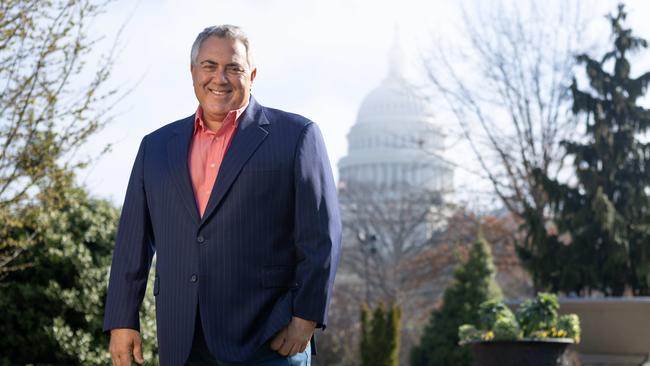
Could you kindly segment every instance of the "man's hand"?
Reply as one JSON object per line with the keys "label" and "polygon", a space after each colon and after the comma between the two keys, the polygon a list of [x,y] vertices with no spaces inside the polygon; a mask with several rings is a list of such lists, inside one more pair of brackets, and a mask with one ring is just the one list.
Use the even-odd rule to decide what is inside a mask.
{"label": "man's hand", "polygon": [[131,366],[131,356],[133,355],[136,363],[143,364],[144,360],[142,356],[142,347],[140,333],[136,330],[124,328],[111,329],[109,350],[112,360],[112,366]]}
{"label": "man's hand", "polygon": [[304,352],[314,332],[316,326],[316,322],[302,319],[294,316],[288,326],[281,329],[274,337],[271,342],[270,346],[272,350],[276,351],[285,357],[292,356],[298,353]]}

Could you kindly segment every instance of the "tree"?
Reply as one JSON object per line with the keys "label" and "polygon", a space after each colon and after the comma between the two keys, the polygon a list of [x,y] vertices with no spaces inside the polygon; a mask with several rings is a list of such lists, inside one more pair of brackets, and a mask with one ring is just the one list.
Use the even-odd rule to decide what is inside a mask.
{"label": "tree", "polygon": [[358,294],[355,292],[356,286],[345,281],[345,274],[339,273],[336,278],[335,289],[332,294],[330,302],[330,312],[327,331],[318,334],[317,342],[318,356],[313,358],[312,363],[315,366],[354,366],[359,364],[360,356],[360,349],[359,345],[361,339]]}
{"label": "tree", "polygon": [[442,308],[432,311],[430,320],[425,329],[420,344],[411,350],[411,365],[415,366],[454,365],[460,366],[465,365],[470,366],[471,356],[468,350],[459,346],[458,328],[463,324],[478,324],[478,311],[481,303],[490,300],[501,298],[501,291],[495,280],[495,272],[489,244],[481,237],[472,246],[468,261],[456,268],[452,285],[445,292]]}
{"label": "tree", "polygon": [[564,169],[564,153],[558,142],[573,134],[575,122],[571,117],[569,86],[575,61],[574,56],[580,44],[585,10],[580,8],[580,2],[553,1],[541,3],[533,1],[512,3],[472,1],[470,6],[463,10],[461,37],[455,37],[452,45],[446,48],[444,39],[436,42],[438,46],[423,61],[432,90],[432,101],[442,101],[440,109],[448,111],[451,118],[456,120],[460,137],[468,143],[479,165],[477,172],[468,168],[464,161],[460,167],[488,181],[502,204],[519,219],[530,213],[543,218],[548,203],[540,185],[533,177],[533,170],[539,169],[549,176],[557,176]]}
{"label": "tree", "polygon": [[25,233],[17,236],[9,234],[22,229],[24,216],[36,216],[40,206],[32,204],[46,193],[57,196],[60,192],[49,188],[64,184],[68,172],[83,167],[89,161],[74,154],[89,138],[110,120],[108,111],[117,100],[115,91],[104,89],[113,61],[112,53],[100,59],[89,68],[85,66],[91,49],[97,42],[86,37],[89,22],[101,12],[106,2],[96,3],[90,0],[55,0],[51,1],[21,0],[4,0],[0,6],[0,79],[2,83],[0,94],[0,220],[3,224],[0,228],[0,280],[11,271],[33,265],[23,261],[21,266],[16,265],[16,259],[35,244],[33,235]]}
{"label": "tree", "polygon": [[409,263],[435,244],[436,234],[444,225],[446,213],[450,206],[441,201],[440,193],[403,185],[397,185],[390,188],[383,188],[367,183],[358,183],[349,186],[340,192],[343,221],[343,234],[351,244],[347,254],[342,259],[341,271],[355,275],[363,281],[364,291],[359,292],[365,297],[358,300],[362,302],[384,301],[410,307],[409,301],[417,297],[424,290],[422,281],[414,281],[414,277],[407,267]]}
{"label": "tree", "polygon": [[[391,195],[371,185],[348,184],[340,193],[343,216],[344,233],[348,247],[339,269],[330,319],[336,326],[322,336],[330,350],[314,360],[320,365],[350,364],[359,358],[357,348],[350,348],[342,340],[350,339],[358,345],[359,329],[358,304],[365,302],[395,302],[402,309],[401,349],[410,349],[419,343],[422,330],[432,311],[442,300],[444,289],[450,285],[457,262],[466,260],[473,242],[477,237],[477,228],[481,226],[495,253],[495,262],[499,267],[499,280],[510,298],[522,298],[532,293],[529,276],[523,271],[515,250],[515,234],[519,225],[508,216],[504,217],[487,216],[478,217],[461,208],[431,200],[437,196],[434,192],[404,187],[400,195]],[[400,364],[408,364],[409,352],[402,352]]]}
{"label": "tree", "polygon": [[362,306],[361,313],[361,322],[362,332],[361,343],[361,366],[397,366],[400,346],[400,327],[401,311],[398,306],[392,306],[386,313],[383,303],[380,303],[370,315],[370,311],[366,305]]}
{"label": "tree", "polygon": [[[403,258],[399,268],[408,277],[407,288],[403,290],[406,295],[399,306],[402,310],[400,343],[403,350],[409,350],[420,342],[421,333],[431,314],[433,308],[438,308],[442,302],[444,290],[452,283],[454,268],[469,258],[469,252],[480,231],[491,246],[495,265],[498,269],[497,281],[503,289],[504,295],[510,299],[521,299],[530,296],[533,292],[529,275],[524,271],[515,251],[515,236],[519,224],[508,214],[497,216],[475,216],[462,208],[458,208],[447,217],[445,227],[435,232],[435,237],[420,249],[417,255]],[[365,283],[358,279],[363,279],[364,273],[362,252],[353,241],[357,239],[353,237],[347,241],[348,245],[345,258],[339,269],[332,299],[328,330],[318,338],[319,356],[314,358],[313,363],[317,365],[358,365],[360,358],[361,326],[359,316],[359,304],[365,302]],[[374,212],[382,207],[374,201],[366,205],[360,205],[370,212]],[[400,352],[400,364],[409,364],[409,352]],[[370,299],[381,299],[379,290],[371,286]],[[374,274],[379,268],[369,265],[368,274]],[[356,262],[356,267],[348,267],[348,260]],[[347,221],[343,225],[351,225],[355,222]],[[378,245],[379,237],[373,244]],[[378,216],[384,215],[376,212]]]}
{"label": "tree", "polygon": [[447,225],[437,236],[436,240],[437,244],[424,251],[408,265],[413,282],[434,282],[436,287],[441,288],[440,296],[430,297],[426,299],[427,303],[418,303],[420,307],[427,309],[426,318],[417,320],[420,324],[428,319],[431,309],[430,305],[437,302],[438,297],[442,303],[442,291],[451,284],[454,270],[458,263],[468,260],[472,244],[480,237],[484,238],[490,245],[496,272],[496,279],[503,291],[504,298],[517,299],[527,298],[534,294],[530,277],[523,267],[516,251],[516,244],[521,237],[519,230],[520,221],[515,219],[513,215],[507,212],[496,213],[489,215],[478,215],[460,207],[447,219]]}
{"label": "tree", "polygon": [[[608,295],[621,296],[628,288],[635,295],[650,295],[650,145],[639,139],[650,127],[650,110],[637,105],[637,101],[645,92],[650,81],[650,71],[632,79],[629,55],[648,46],[647,40],[636,37],[624,24],[626,13],[623,5],[619,5],[617,14],[608,16],[612,27],[613,49],[597,61],[584,53],[576,58],[583,64],[591,87],[588,91],[580,90],[576,78],[572,82],[573,112],[585,120],[585,135],[583,139],[563,142],[563,146],[573,159],[575,172],[574,181],[562,182],[537,169],[535,176],[551,203],[551,225],[547,225],[534,216],[525,217],[529,233],[527,242],[520,249],[521,256],[537,284],[555,291],[574,292],[583,295],[596,290]],[[606,70],[613,66],[612,73]]]}
{"label": "tree", "polygon": [[[106,287],[119,211],[107,201],[90,198],[84,190],[69,186],[58,187],[57,200],[52,202],[50,193],[44,191],[40,202],[46,204],[37,216],[29,217],[20,230],[12,232],[12,236],[28,232],[34,238],[33,248],[16,259],[17,264],[31,263],[30,267],[8,273],[5,281],[0,286],[0,333],[4,335],[0,340],[0,364],[32,364],[103,365],[110,363],[107,347],[108,338],[102,333],[103,309],[106,293]],[[148,295],[141,315],[145,350],[151,360],[156,356],[153,305]]]}
{"label": "tree", "polygon": [[[358,334],[358,304],[382,302],[399,305],[402,313],[401,343],[408,348],[417,340],[417,334],[420,330],[422,319],[426,319],[430,309],[427,305],[440,294],[449,276],[444,277],[445,282],[435,277],[443,271],[449,272],[453,261],[447,247],[437,240],[438,234],[443,228],[451,206],[442,200],[441,193],[400,183],[384,186],[363,182],[349,182],[340,192],[344,238],[349,245],[346,254],[342,257],[337,279],[337,292],[348,291],[347,297],[353,301],[356,307],[339,308],[336,316],[355,320],[342,325],[349,328],[356,325]],[[425,252],[432,255],[434,251],[439,254],[436,268],[432,268],[432,262],[422,263],[417,261]],[[407,355],[403,355],[402,363],[407,362]],[[344,316],[340,311],[350,312]]]}

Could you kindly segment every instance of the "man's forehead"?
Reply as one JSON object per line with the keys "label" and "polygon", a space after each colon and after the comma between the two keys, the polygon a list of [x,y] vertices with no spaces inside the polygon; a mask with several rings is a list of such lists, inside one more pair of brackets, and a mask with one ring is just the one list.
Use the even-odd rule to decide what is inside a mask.
{"label": "man's forehead", "polygon": [[[233,59],[243,58],[244,60],[246,57],[246,48],[241,42],[237,40],[233,40],[225,38],[214,37],[210,37],[204,41],[201,45],[199,49],[199,58],[210,58],[211,55],[218,54],[230,54]],[[224,40],[227,42],[220,42],[214,43],[213,39],[220,40]],[[212,43],[212,44],[208,46],[208,43]]]}
{"label": "man's forehead", "polygon": [[201,44],[201,48],[207,44],[205,43],[216,43],[220,45],[218,47],[235,51],[240,51],[245,53],[246,49],[245,45],[239,40],[234,38],[230,38],[214,36],[210,36],[204,40]]}

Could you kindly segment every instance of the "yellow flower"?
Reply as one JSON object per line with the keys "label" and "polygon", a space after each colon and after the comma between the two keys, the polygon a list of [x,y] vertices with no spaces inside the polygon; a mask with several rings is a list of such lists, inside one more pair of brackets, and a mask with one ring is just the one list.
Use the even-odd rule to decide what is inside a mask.
{"label": "yellow flower", "polygon": [[534,338],[548,338],[551,333],[552,332],[539,330],[532,333],[531,332],[531,337]]}
{"label": "yellow flower", "polygon": [[491,331],[487,331],[489,332],[484,333],[482,337],[484,341],[485,340],[488,341],[493,339],[494,337],[494,333]]}

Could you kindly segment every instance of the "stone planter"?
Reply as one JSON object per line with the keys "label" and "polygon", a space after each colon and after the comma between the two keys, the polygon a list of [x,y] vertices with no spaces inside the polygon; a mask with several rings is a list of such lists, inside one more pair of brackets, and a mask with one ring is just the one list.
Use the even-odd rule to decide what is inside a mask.
{"label": "stone planter", "polygon": [[573,343],[573,339],[563,338],[555,339],[507,341],[490,341],[474,342],[470,344],[474,360],[474,366],[558,366],[562,365],[563,356],[568,346]]}
{"label": "stone planter", "polygon": [[578,352],[583,366],[629,366],[650,365],[650,297],[611,297],[609,298],[560,298],[560,314],[569,313],[575,313],[580,317],[582,332],[581,343],[571,347]]}

